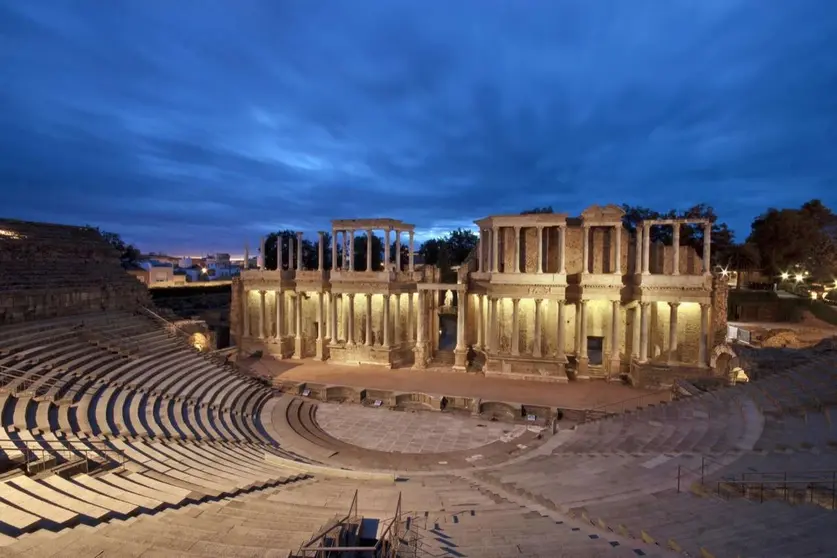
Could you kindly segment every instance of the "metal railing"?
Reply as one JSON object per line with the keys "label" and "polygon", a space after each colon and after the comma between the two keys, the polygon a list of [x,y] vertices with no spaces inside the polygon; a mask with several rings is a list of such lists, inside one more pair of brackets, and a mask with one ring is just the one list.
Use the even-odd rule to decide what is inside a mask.
{"label": "metal railing", "polygon": [[[24,394],[28,392],[33,385],[39,384],[39,391],[57,386],[62,387],[67,384],[67,381],[59,377],[54,377],[41,383],[47,371],[30,371],[8,366],[0,365],[0,389],[4,389],[9,384],[15,383],[14,389],[10,392],[14,395]],[[19,382],[16,380],[23,380]],[[38,394],[31,394],[35,396]]]}
{"label": "metal railing", "polygon": [[[95,441],[88,441],[84,443],[91,447],[81,448],[67,447],[53,448],[38,447],[34,448],[29,446],[30,442],[7,439],[0,439],[0,449],[9,456],[9,451],[21,453],[24,457],[23,464],[27,474],[31,475],[47,471],[71,462],[75,460],[83,460],[85,473],[90,473],[90,463],[101,463],[106,460],[116,463],[118,467],[123,468],[128,459],[124,452],[109,446],[104,446],[105,442]],[[60,463],[50,463],[50,458],[57,458],[65,460]]]}
{"label": "metal railing", "polygon": [[657,403],[670,401],[672,395],[670,389],[665,389],[632,397],[622,400],[597,406],[584,410],[584,420],[587,421],[614,415],[623,414],[628,408],[637,409],[646,406],[650,403],[658,404]]}

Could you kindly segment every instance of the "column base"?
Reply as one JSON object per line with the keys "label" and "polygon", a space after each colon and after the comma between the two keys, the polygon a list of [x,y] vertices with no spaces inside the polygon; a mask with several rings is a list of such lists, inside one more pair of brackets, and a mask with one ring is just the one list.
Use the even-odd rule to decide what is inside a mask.
{"label": "column base", "polygon": [[579,377],[583,376],[585,377],[589,375],[589,358],[585,356],[586,357],[579,357],[577,360],[577,367],[576,376]]}
{"label": "column base", "polygon": [[294,337],[294,352],[291,359],[297,360],[301,360],[303,357],[303,338],[299,337]]}
{"label": "column base", "polygon": [[467,350],[463,349],[454,349],[454,361],[453,370],[463,372],[467,372]]}
{"label": "column base", "polygon": [[428,349],[426,344],[421,344],[417,343],[413,350],[415,356],[414,361],[412,368],[419,370],[427,368],[428,353]]}
{"label": "column base", "polygon": [[326,360],[327,347],[326,343],[324,339],[317,339],[316,344],[316,352],[315,359],[322,361]]}
{"label": "column base", "polygon": [[619,376],[621,373],[621,359],[617,357],[615,358],[611,358],[610,362],[609,371],[609,376],[612,377]]}

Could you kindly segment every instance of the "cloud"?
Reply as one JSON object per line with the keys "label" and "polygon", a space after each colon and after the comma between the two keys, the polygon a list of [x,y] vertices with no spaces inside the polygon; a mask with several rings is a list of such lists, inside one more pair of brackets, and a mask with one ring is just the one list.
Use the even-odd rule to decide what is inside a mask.
{"label": "cloud", "polygon": [[837,6],[812,1],[766,3],[759,0],[552,2],[367,0],[329,3],[207,0],[102,2],[94,11],[65,0],[0,1],[0,177],[4,214],[12,217],[104,226],[147,249],[187,252],[233,250],[271,230],[294,228],[314,233],[336,218],[388,216],[415,223],[424,234],[469,223],[490,213],[511,213],[542,204],[575,214],[592,203],[631,203],[665,210],[707,201],[743,238],[752,218],[768,206],[797,205],[814,196],[837,205],[837,160],[830,153],[837,142]]}

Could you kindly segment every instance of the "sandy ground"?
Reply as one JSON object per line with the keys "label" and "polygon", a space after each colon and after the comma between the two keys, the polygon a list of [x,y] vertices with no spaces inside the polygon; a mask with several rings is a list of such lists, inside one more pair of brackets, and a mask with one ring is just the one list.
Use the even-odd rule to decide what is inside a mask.
{"label": "sandy ground", "polygon": [[480,375],[433,370],[417,371],[409,369],[388,370],[370,366],[340,366],[306,359],[301,361],[277,361],[269,356],[260,359],[248,358],[240,362],[243,369],[249,369],[250,373],[267,378],[274,382],[289,381],[343,385],[353,387],[469,397],[478,397],[484,400],[489,400],[559,407],[569,409],[586,409],[647,396],[642,402],[649,403],[668,399],[668,392],[649,396],[655,392],[633,388],[620,384],[601,381],[577,382],[562,384],[498,378],[486,378]]}
{"label": "sandy ground", "polygon": [[830,324],[817,318],[808,312],[805,312],[801,321],[797,323],[781,322],[772,323],[770,322],[728,322],[732,325],[759,334],[764,338],[767,333],[771,330],[788,330],[793,331],[799,341],[806,346],[814,345],[823,339],[837,336],[837,327]]}

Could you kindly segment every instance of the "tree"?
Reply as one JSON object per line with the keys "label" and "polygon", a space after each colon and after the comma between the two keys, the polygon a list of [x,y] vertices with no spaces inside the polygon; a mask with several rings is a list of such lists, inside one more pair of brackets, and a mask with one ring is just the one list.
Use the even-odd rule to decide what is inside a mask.
{"label": "tree", "polygon": [[535,214],[550,214],[554,213],[552,206],[545,206],[543,207],[537,207],[530,209],[522,211],[520,215]]}
{"label": "tree", "polygon": [[[332,261],[331,244],[333,240],[331,233],[325,232],[323,235],[323,253],[324,263],[323,265],[324,269],[332,269]],[[314,260],[315,258],[314,267],[316,268],[318,264],[319,252],[319,240],[313,245],[314,251]]]}
{"label": "tree", "polygon": [[294,246],[294,260],[296,257],[296,248],[298,243],[296,238],[296,234],[294,230],[285,229],[267,235],[265,242],[265,251],[264,258],[265,268],[270,269],[277,269],[277,239],[280,239],[283,257],[281,264],[281,269],[289,269],[293,266],[289,267],[290,259],[289,246]]}
{"label": "tree", "polygon": [[458,265],[462,264],[465,260],[477,246],[479,242],[479,236],[471,230],[459,228],[445,235],[443,242],[447,250],[450,262],[452,266]]}
{"label": "tree", "polygon": [[86,228],[94,230],[120,254],[120,259],[123,267],[128,267],[136,263],[141,258],[141,253],[138,248],[131,244],[126,244],[119,234],[100,230],[98,227],[92,227],[88,225]]}
{"label": "tree", "polygon": [[[367,270],[367,261],[366,257],[368,240],[366,235],[359,235],[354,237],[354,248],[353,252],[354,258],[354,269],[358,271],[363,270]],[[383,239],[376,235],[372,235],[372,271],[382,271],[384,244]]]}
{"label": "tree", "polygon": [[[402,243],[400,250],[400,255],[401,269],[406,269],[409,264],[409,245]],[[390,247],[390,251],[391,257],[393,262],[396,262],[395,256],[397,248],[397,244],[393,241]]]}
{"label": "tree", "polygon": [[433,238],[423,243],[419,250],[419,252],[425,264],[430,265],[437,265],[439,261],[441,252],[445,249],[444,242],[441,238]]}

